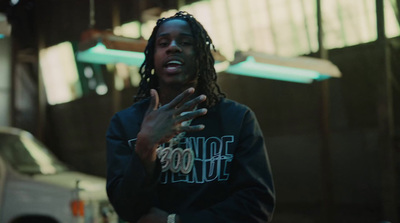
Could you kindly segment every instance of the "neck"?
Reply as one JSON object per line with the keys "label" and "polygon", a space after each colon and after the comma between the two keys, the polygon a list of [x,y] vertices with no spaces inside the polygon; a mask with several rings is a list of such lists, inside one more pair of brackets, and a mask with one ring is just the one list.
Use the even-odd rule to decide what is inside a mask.
{"label": "neck", "polygon": [[[196,87],[191,85],[187,85],[181,86],[183,85],[178,86],[174,85],[164,85],[160,84],[159,89],[159,95],[160,103],[163,105],[167,104],[177,96],[187,89],[191,87]],[[197,95],[196,92],[192,95]]]}

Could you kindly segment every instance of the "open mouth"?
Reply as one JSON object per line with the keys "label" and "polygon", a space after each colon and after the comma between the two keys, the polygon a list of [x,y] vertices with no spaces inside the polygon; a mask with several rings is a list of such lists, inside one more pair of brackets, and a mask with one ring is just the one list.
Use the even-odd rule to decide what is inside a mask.
{"label": "open mouth", "polygon": [[165,65],[165,67],[168,73],[169,72],[174,73],[180,71],[181,68],[183,64],[181,61],[175,60],[170,60],[172,61],[168,61]]}

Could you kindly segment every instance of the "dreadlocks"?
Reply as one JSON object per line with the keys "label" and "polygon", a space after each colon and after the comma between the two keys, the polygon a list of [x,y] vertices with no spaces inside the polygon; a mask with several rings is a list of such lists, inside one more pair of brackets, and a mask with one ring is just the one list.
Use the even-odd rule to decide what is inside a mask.
{"label": "dreadlocks", "polygon": [[220,97],[225,97],[225,94],[221,92],[220,88],[217,83],[217,75],[214,66],[214,59],[211,53],[211,47],[215,52],[215,47],[212,42],[212,41],[204,27],[189,13],[183,11],[179,11],[174,16],[159,19],[151,34],[144,52],[145,54],[145,60],[140,68],[141,81],[139,87],[138,93],[135,97],[135,101],[139,101],[150,96],[150,89],[158,89],[158,78],[154,71],[154,63],[155,41],[158,30],[164,22],[174,19],[180,19],[186,21],[189,25],[195,39],[196,63],[196,67],[198,79],[196,90],[199,94],[204,94],[208,97],[205,103],[205,107],[210,107],[219,101]]}

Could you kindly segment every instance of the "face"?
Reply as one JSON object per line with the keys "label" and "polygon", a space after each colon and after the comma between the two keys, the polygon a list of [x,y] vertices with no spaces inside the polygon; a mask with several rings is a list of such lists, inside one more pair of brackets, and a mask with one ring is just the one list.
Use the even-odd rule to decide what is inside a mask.
{"label": "face", "polygon": [[196,77],[196,69],[194,43],[194,38],[187,22],[179,19],[173,19],[163,23],[160,27],[156,35],[155,44],[154,63],[156,76],[157,74],[158,76],[160,88],[167,85],[183,87],[195,86],[197,78]]}

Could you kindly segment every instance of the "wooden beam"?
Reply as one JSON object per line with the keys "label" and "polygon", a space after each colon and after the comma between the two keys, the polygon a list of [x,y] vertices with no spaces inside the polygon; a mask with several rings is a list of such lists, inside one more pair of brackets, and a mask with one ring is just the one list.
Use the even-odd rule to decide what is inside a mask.
{"label": "wooden beam", "polygon": [[382,217],[381,221],[398,222],[399,218],[398,209],[398,196],[399,194],[397,184],[396,155],[394,144],[394,124],[392,83],[391,78],[391,71],[390,48],[385,33],[384,6],[383,0],[376,0],[377,28],[377,32],[378,36],[377,41],[378,46],[382,51],[382,61],[378,61],[378,63],[382,63],[382,70],[376,75],[379,75],[377,86],[378,91],[377,104],[379,140],[379,150],[381,169],[381,185]]}
{"label": "wooden beam", "polygon": [[[322,195],[321,216],[321,222],[330,223],[335,222],[334,215],[334,204],[333,199],[334,195],[332,175],[331,140],[329,112],[330,110],[329,89],[329,84],[328,79],[319,83],[321,96],[320,99],[320,122],[321,142],[320,151],[321,173],[321,187]],[[316,0],[318,33],[319,55],[320,59],[328,59],[328,54],[325,48],[324,43],[324,37],[321,0]]]}

